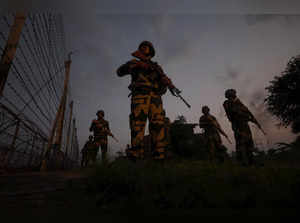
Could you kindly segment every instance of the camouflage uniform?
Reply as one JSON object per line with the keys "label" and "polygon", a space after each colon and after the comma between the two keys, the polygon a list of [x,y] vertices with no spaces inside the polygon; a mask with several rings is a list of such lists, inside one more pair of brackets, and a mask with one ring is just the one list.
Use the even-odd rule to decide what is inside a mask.
{"label": "camouflage uniform", "polygon": [[92,139],[91,139],[87,141],[84,146],[82,150],[81,151],[82,156],[81,165],[82,167],[86,167],[88,165],[89,161],[93,159],[95,148],[95,144]]}
{"label": "camouflage uniform", "polygon": [[253,163],[253,156],[252,152],[254,148],[254,145],[251,131],[248,122],[251,121],[253,122],[255,119],[251,112],[249,110],[237,97],[233,97],[231,100],[229,99],[224,102],[223,105],[228,118],[232,125],[232,130],[233,130],[236,143],[237,160],[243,164],[248,165]]}
{"label": "camouflage uniform", "polygon": [[215,127],[215,123],[217,123],[217,121],[215,117],[209,114],[208,115],[204,115],[200,117],[199,124],[200,128],[203,128],[204,130],[204,135],[207,147],[209,148],[210,160],[215,160],[216,154],[217,149],[218,149],[221,147],[222,143],[220,135],[218,131]]}
{"label": "camouflage uniform", "polygon": [[[140,159],[144,158],[143,142],[147,117],[149,122],[149,131],[151,139],[151,143],[154,153],[153,152],[154,159],[165,159],[165,150],[166,144],[165,137],[163,108],[161,95],[165,93],[167,89],[165,85],[162,84],[160,72],[163,72],[161,67],[157,63],[153,62],[150,59],[142,62],[145,66],[134,66],[141,61],[132,60],[123,65],[118,68],[117,73],[120,77],[130,74],[132,78],[129,88],[131,91],[131,112],[130,116],[131,140],[131,148],[128,152],[133,159]],[[151,57],[155,56],[154,49],[150,42],[143,42],[140,46],[143,44],[148,44],[151,48],[152,53]]]}
{"label": "camouflage uniform", "polygon": [[90,128],[91,129],[89,130],[94,132],[95,153],[94,151],[94,153],[93,160],[95,163],[97,155],[99,151],[99,147],[101,147],[102,162],[103,161],[107,160],[106,159],[107,150],[108,138],[107,136],[110,134],[110,130],[108,121],[107,121],[102,118],[101,119],[97,119],[93,120]]}

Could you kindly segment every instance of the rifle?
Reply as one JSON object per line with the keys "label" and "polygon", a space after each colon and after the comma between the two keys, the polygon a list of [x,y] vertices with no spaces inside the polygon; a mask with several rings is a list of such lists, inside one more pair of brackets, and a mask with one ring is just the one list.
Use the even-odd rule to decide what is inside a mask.
{"label": "rifle", "polygon": [[261,131],[265,136],[267,135],[265,131],[263,129],[260,124],[255,118],[253,115],[251,118],[251,120],[255,125],[256,123],[256,125]]}
{"label": "rifle", "polygon": [[189,109],[191,108],[190,104],[180,95],[181,91],[172,84],[172,88],[169,88],[169,89],[173,96],[178,97],[182,100]]}
{"label": "rifle", "polygon": [[138,50],[134,52],[133,51],[132,56],[133,56],[141,60],[141,61],[134,60],[130,61],[133,62],[135,64],[141,64],[139,65],[145,68],[148,68],[152,70],[157,71],[161,76],[162,83],[166,85],[169,89],[173,96],[178,97],[182,100],[189,109],[191,108],[190,104],[180,95],[182,91],[175,87],[172,82],[170,78],[168,78],[166,74],[155,64],[152,65],[148,63],[144,62],[145,61],[149,61],[150,59],[149,55],[148,57],[143,54]]}
{"label": "rifle", "polygon": [[[212,122],[214,127],[225,137],[230,144],[232,144],[232,143],[228,136],[223,130],[216,120],[215,121],[212,117],[211,119],[211,116],[207,116],[208,119]],[[199,126],[200,128],[200,125]]]}
{"label": "rifle", "polygon": [[116,142],[119,142],[115,136],[110,132],[112,131],[110,131],[107,129],[106,129],[108,133],[108,135],[112,137]]}
{"label": "rifle", "polygon": [[115,137],[112,133],[111,136],[116,142],[120,142],[116,139],[118,138],[115,138]]}
{"label": "rifle", "polygon": [[230,144],[232,144],[232,143],[228,136],[226,135],[225,137]]}

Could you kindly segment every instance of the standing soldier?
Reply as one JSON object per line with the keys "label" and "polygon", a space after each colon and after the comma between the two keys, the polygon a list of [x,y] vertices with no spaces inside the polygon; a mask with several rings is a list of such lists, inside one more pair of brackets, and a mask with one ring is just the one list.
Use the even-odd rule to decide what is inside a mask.
{"label": "standing soldier", "polygon": [[166,93],[168,87],[173,95],[180,93],[173,90],[178,90],[172,83],[170,79],[165,75],[161,67],[150,59],[155,56],[155,50],[151,42],[147,41],[143,41],[132,55],[136,58],[119,67],[116,74],[120,77],[130,74],[131,76],[131,83],[128,88],[131,90],[131,112],[130,117],[131,139],[130,157],[134,160],[144,158],[143,144],[142,146],[145,131],[145,127],[148,117],[149,123],[149,131],[151,139],[152,150],[154,151],[153,158],[159,160],[164,160],[166,143],[164,139],[164,120],[162,100],[161,96]]}
{"label": "standing soldier", "polygon": [[252,122],[258,126],[264,134],[265,134],[260,125],[254,116],[244,104],[237,98],[235,89],[229,89],[225,91],[225,96],[227,99],[223,104],[227,117],[232,125],[232,130],[233,130],[236,143],[236,148],[237,160],[242,163],[242,165],[253,165],[253,156],[252,152],[254,148],[254,145],[251,131],[248,122]]}
{"label": "standing soldier", "polygon": [[209,113],[210,110],[208,106],[204,106],[203,105],[202,110],[203,115],[200,117],[199,122],[199,126],[204,129],[204,134],[206,141],[206,143],[209,149],[210,161],[215,162],[216,157],[218,158],[220,162],[224,162],[224,151],[224,146],[222,145],[222,141],[220,135],[221,134],[229,140],[227,135],[222,129],[220,125],[215,117]]}
{"label": "standing soldier", "polygon": [[95,149],[96,149],[95,153],[94,162],[96,161],[96,158],[99,151],[99,147],[101,147],[101,153],[102,161],[104,162],[106,161],[107,147],[108,140],[107,137],[108,135],[112,137],[114,137],[110,130],[109,126],[109,122],[104,119],[104,112],[103,110],[99,110],[96,114],[97,115],[97,119],[94,119],[92,122],[89,130],[94,133],[94,137]]}
{"label": "standing soldier", "polygon": [[82,156],[81,163],[81,167],[85,167],[87,166],[89,161],[91,157],[91,151],[92,153],[95,149],[95,145],[93,141],[93,136],[91,135],[90,134],[89,139],[85,144],[82,150],[81,151]]}

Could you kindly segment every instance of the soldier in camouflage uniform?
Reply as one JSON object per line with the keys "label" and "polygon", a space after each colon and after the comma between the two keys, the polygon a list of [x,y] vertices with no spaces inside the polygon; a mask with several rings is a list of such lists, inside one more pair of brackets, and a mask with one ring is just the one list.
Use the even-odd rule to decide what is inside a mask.
{"label": "soldier in camouflage uniform", "polygon": [[223,146],[222,141],[220,135],[221,134],[227,138],[228,140],[228,137],[224,131],[222,129],[220,125],[215,117],[209,113],[210,110],[208,106],[204,106],[203,105],[202,110],[203,115],[200,117],[199,122],[199,126],[204,129],[204,135],[206,142],[207,147],[209,148],[210,160],[215,163],[216,157],[220,163],[224,161],[224,152],[227,153],[224,150],[225,147]]}
{"label": "soldier in camouflage uniform", "polygon": [[233,89],[229,89],[225,91],[225,96],[227,99],[223,104],[227,117],[232,125],[232,130],[233,130],[236,143],[236,148],[237,160],[243,165],[253,165],[253,156],[252,152],[254,148],[254,144],[251,131],[248,122],[253,122],[261,128],[259,124],[253,115],[245,105],[240,101],[236,95],[236,91]]}
{"label": "soldier in camouflage uniform", "polygon": [[103,163],[106,159],[107,149],[108,139],[107,137],[108,135],[113,137],[109,127],[109,122],[104,119],[104,112],[103,110],[99,110],[96,114],[98,118],[93,120],[90,127],[90,131],[94,133],[95,152],[94,155],[93,162],[97,161],[96,160],[97,155],[99,151],[99,147],[101,147],[101,155]]}
{"label": "soldier in camouflage uniform", "polygon": [[81,167],[85,167],[87,166],[89,161],[91,158],[91,152],[93,153],[95,149],[95,145],[93,140],[93,136],[91,135],[90,134],[89,139],[85,144],[82,150],[81,151],[82,156],[81,163]]}
{"label": "soldier in camouflage uniform", "polygon": [[149,123],[149,131],[151,138],[151,144],[154,152],[153,159],[162,160],[165,158],[165,150],[166,144],[165,137],[163,108],[161,96],[167,92],[167,86],[170,90],[175,87],[167,76],[163,72],[162,68],[156,63],[150,60],[155,54],[154,48],[151,42],[147,41],[143,41],[139,46],[137,51],[131,54],[136,58],[119,67],[116,74],[120,77],[131,74],[131,83],[129,87],[131,91],[131,112],[130,117],[131,139],[131,149],[129,150],[130,156],[133,160],[144,158],[143,144],[142,146],[145,131],[145,127],[148,117]]}

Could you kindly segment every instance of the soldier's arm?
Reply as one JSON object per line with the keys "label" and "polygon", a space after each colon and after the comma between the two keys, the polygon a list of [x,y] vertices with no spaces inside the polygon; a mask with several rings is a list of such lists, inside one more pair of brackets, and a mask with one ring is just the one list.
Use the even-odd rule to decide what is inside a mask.
{"label": "soldier's arm", "polygon": [[226,100],[223,104],[224,109],[227,117],[229,120],[230,121],[232,121],[231,112],[230,114],[229,107],[229,102]]}
{"label": "soldier's arm", "polygon": [[203,117],[200,117],[199,122],[199,126],[200,128],[204,128],[207,124],[203,119]]}
{"label": "soldier's arm", "polygon": [[87,148],[87,146],[88,142],[86,142],[81,151],[81,153],[85,153],[84,152]]}
{"label": "soldier's arm", "polygon": [[254,116],[250,111],[247,106],[245,106],[239,99],[238,101],[238,105],[235,112],[241,117],[243,117],[247,119],[247,120],[255,123],[255,119],[256,120]]}
{"label": "soldier's arm", "polygon": [[221,127],[216,118],[214,117],[213,116],[214,121],[214,125],[215,125],[217,129],[223,136],[228,137],[227,135]]}
{"label": "soldier's arm", "polygon": [[265,133],[262,129],[262,128],[260,124],[252,113],[248,110],[249,112],[249,121],[257,125],[259,129],[261,129],[264,133],[265,135]]}
{"label": "soldier's arm", "polygon": [[117,75],[120,77],[131,74],[132,73],[132,69],[133,69],[138,66],[142,66],[140,64],[141,62],[135,59],[134,59],[130,61],[129,61],[126,63],[120,66],[117,70]]}
{"label": "soldier's arm", "polygon": [[108,135],[113,136],[113,134],[112,134],[109,126],[109,122],[107,120],[106,125],[106,127],[105,127]]}
{"label": "soldier's arm", "polygon": [[89,131],[92,132],[94,128],[94,123],[92,122],[90,126]]}
{"label": "soldier's arm", "polygon": [[160,65],[156,64],[155,63],[156,69],[159,72],[162,84],[163,84],[169,88],[169,89],[173,89],[175,88],[174,84],[173,84],[171,79],[167,76]]}
{"label": "soldier's arm", "polygon": [[250,121],[254,123],[259,125],[258,122],[255,117],[246,106],[245,107],[247,110],[247,112],[249,116]]}

